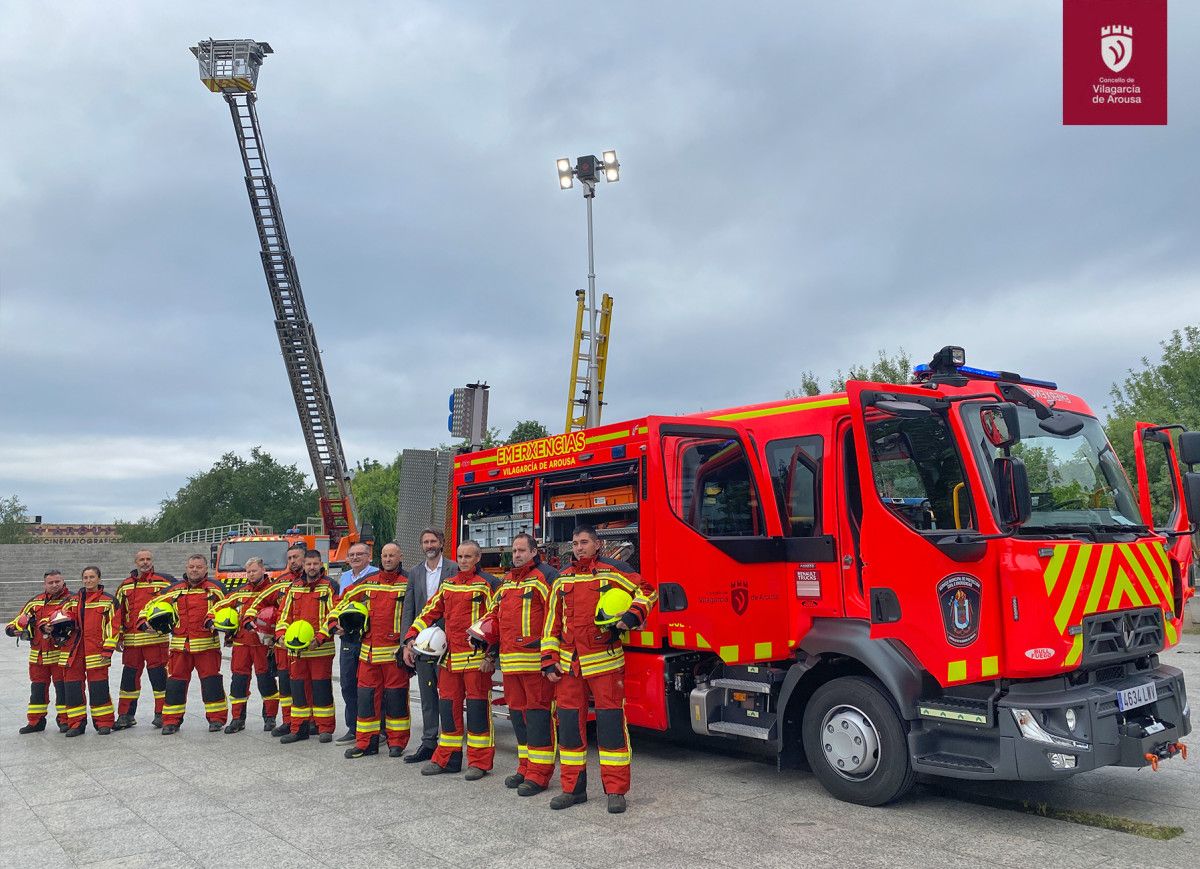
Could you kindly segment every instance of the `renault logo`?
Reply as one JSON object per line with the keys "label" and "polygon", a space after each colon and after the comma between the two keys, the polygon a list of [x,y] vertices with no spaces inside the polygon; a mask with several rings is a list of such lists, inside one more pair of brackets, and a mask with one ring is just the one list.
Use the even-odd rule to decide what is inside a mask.
{"label": "renault logo", "polygon": [[1122,625],[1122,637],[1124,644],[1125,650],[1131,650],[1133,646],[1136,634],[1133,620],[1131,616],[1126,615],[1123,620]]}

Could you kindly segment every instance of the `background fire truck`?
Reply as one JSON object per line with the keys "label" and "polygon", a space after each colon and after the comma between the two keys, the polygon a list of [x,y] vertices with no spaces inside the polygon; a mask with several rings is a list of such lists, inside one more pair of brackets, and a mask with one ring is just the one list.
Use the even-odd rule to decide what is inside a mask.
{"label": "background fire truck", "polygon": [[[876,806],[904,795],[918,773],[973,779],[1056,779],[1105,765],[1152,766],[1180,752],[1191,722],[1181,673],[1156,657],[1179,639],[1184,603],[1194,592],[1191,516],[1200,515],[1200,474],[1178,472],[1176,452],[1187,466],[1200,461],[1200,435],[1144,424],[1138,427],[1139,490],[1136,495],[1088,404],[1048,382],[966,367],[962,348],[947,347],[908,384],[850,382],[843,393],[681,416],[652,416],[456,457],[451,504],[452,542],[475,538],[484,549],[484,569],[500,567],[513,535],[528,530],[541,540],[550,563],[569,563],[571,530],[580,523],[596,525],[609,558],[625,562],[657,586],[660,604],[646,624],[625,637],[627,710],[632,725],[764,744],[787,766],[805,757],[823,786],[840,799]],[[1150,450],[1162,450],[1171,467],[1176,505],[1165,523],[1153,527],[1144,462]]]}

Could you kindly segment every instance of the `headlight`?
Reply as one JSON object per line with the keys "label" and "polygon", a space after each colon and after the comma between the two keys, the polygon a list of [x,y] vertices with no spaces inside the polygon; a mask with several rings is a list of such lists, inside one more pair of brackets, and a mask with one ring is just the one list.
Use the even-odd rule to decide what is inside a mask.
{"label": "headlight", "polygon": [[1091,747],[1086,743],[1053,735],[1044,730],[1033,713],[1026,709],[1013,708],[1010,711],[1022,735],[1027,739],[1048,744],[1083,749]]}
{"label": "headlight", "polygon": [[1076,728],[1076,714],[1074,708],[1067,708],[1064,714],[1065,722],[1069,731],[1074,732]]}

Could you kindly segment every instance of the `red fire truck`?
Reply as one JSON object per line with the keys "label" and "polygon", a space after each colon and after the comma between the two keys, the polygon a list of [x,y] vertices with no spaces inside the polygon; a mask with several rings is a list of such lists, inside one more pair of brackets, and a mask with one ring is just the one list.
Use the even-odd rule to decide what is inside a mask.
{"label": "red fire truck", "polygon": [[[632,725],[764,743],[788,766],[804,757],[827,790],[842,800],[877,806],[904,795],[918,773],[969,779],[1054,780],[1107,765],[1142,767],[1179,754],[1191,720],[1182,674],[1157,656],[1178,641],[1185,601],[1194,594],[1191,516],[1200,516],[1200,432],[1171,437],[1170,426],[1138,426],[1139,493],[1134,492],[1090,406],[1049,382],[966,367],[962,348],[947,347],[907,385],[851,381],[842,393],[680,416],[652,416],[457,457],[452,498],[454,542],[472,537],[485,546],[484,567],[501,566],[511,534],[530,525],[551,562],[569,560],[571,532],[579,523],[596,526],[610,558],[627,563],[658,587],[659,604],[646,625],[625,637],[627,710]],[[1168,463],[1175,506],[1155,528],[1145,468],[1148,455]],[[1180,474],[1175,452],[1190,471]]]}

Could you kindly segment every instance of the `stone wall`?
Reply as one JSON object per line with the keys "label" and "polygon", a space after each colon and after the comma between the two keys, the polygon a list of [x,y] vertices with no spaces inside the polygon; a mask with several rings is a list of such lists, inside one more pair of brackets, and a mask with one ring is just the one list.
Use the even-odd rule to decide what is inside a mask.
{"label": "stone wall", "polygon": [[182,578],[187,557],[196,552],[208,557],[208,544],[184,543],[139,544],[135,543],[105,543],[97,544],[0,544],[0,622],[6,622],[25,601],[43,589],[42,575],[46,570],[54,568],[62,570],[71,590],[79,588],[79,576],[83,566],[96,565],[101,569],[104,585],[110,592],[133,568],[134,553],[141,548],[149,548],[155,555],[155,566],[158,571]]}

